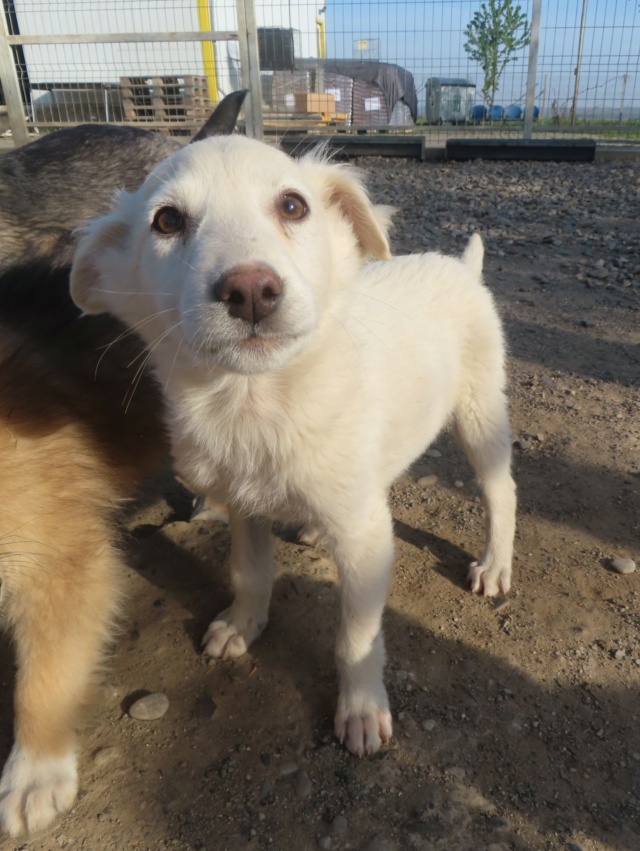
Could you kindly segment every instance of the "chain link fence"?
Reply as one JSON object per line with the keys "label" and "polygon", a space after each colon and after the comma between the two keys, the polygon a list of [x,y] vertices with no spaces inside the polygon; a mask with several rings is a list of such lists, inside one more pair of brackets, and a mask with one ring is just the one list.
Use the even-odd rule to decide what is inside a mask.
{"label": "chain link fence", "polygon": [[[428,144],[443,144],[448,137],[593,137],[602,142],[631,144],[640,142],[640,9],[637,0],[484,0],[334,0],[263,2],[259,0],[168,0],[3,0],[4,25],[0,30],[0,75],[5,127],[20,145],[32,133],[81,122],[134,123],[175,135],[192,135],[222,95],[242,87],[251,90],[245,117],[249,135],[280,137],[288,133],[377,134],[424,134]],[[482,41],[482,27],[493,24],[494,46],[503,51],[492,74],[491,45]],[[507,16],[510,6],[520,24],[509,31]],[[487,16],[501,6],[500,30]]]}

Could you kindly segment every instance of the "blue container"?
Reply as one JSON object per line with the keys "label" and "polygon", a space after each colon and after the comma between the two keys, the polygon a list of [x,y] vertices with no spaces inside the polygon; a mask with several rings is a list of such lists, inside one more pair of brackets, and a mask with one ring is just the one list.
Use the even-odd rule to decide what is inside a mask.
{"label": "blue container", "polygon": [[488,116],[489,120],[494,121],[502,121],[504,113],[502,106],[498,105],[494,105],[488,109]]}
{"label": "blue container", "polygon": [[472,121],[477,122],[481,122],[487,118],[487,111],[485,106],[481,104],[475,104],[472,108],[470,117]]}
{"label": "blue container", "polygon": [[522,119],[523,115],[523,109],[518,105],[514,104],[507,107],[504,112],[504,116],[507,121],[518,121]]}

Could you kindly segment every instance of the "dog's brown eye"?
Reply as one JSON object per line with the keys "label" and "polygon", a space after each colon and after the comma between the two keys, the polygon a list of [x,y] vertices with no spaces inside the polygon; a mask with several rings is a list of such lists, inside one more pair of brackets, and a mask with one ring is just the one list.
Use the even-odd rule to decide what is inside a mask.
{"label": "dog's brown eye", "polygon": [[299,195],[295,193],[286,193],[280,198],[278,206],[278,212],[281,217],[288,221],[298,221],[304,218],[308,212],[308,208],[303,198]]}
{"label": "dog's brown eye", "polygon": [[175,207],[164,207],[157,211],[153,219],[152,228],[160,234],[169,236],[181,233],[186,229],[186,219]]}

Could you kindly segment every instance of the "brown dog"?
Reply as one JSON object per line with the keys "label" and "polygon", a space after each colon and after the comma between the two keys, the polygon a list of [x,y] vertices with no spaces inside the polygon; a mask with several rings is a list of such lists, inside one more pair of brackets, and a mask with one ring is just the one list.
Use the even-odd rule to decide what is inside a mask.
{"label": "brown dog", "polygon": [[[39,234],[46,234],[39,253],[47,262],[15,266],[16,258],[29,252],[29,239],[23,239],[24,222],[14,220],[10,246],[0,269],[0,478],[3,488],[3,509],[0,513],[0,618],[13,633],[18,668],[15,698],[15,742],[0,781],[0,827],[13,836],[47,827],[55,817],[72,806],[77,792],[76,728],[118,611],[121,556],[117,549],[114,522],[119,502],[135,495],[138,484],[168,464],[168,448],[163,429],[160,391],[143,367],[147,353],[140,340],[111,317],[83,317],[69,298],[69,270],[61,266],[76,222],[69,212],[62,220],[62,240],[49,243],[50,228],[44,212],[62,202],[42,196],[39,223],[28,229],[37,243]],[[207,124],[207,134],[230,133],[242,102],[237,93],[221,104]],[[79,216],[90,206],[90,184],[86,183],[87,198],[74,209]],[[62,178],[62,170],[48,163],[45,172]],[[50,180],[42,192],[55,191]],[[46,147],[42,144],[36,158],[41,158]]]}

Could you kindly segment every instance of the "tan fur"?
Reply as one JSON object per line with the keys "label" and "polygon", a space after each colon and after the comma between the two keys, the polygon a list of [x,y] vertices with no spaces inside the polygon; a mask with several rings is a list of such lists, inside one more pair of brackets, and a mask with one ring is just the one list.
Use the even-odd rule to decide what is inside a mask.
{"label": "tan fur", "polygon": [[[75,735],[118,610],[121,561],[113,519],[121,499],[133,497],[139,482],[161,469],[167,458],[159,394],[154,383],[145,377],[138,387],[127,412],[123,403],[133,375],[125,368],[141,349],[140,342],[128,337],[111,347],[96,367],[105,346],[121,335],[122,327],[114,320],[99,321],[72,316],[49,333],[28,324],[0,328],[0,477],[3,499],[0,515],[0,615],[13,636],[18,667],[15,697],[15,746],[0,783],[0,827],[14,835],[44,826],[74,801],[76,780],[72,776],[55,806],[57,774],[47,781],[46,767],[57,760],[75,769]],[[29,786],[21,775],[14,753],[29,755]],[[41,800],[31,790],[35,777],[38,787]]]}

